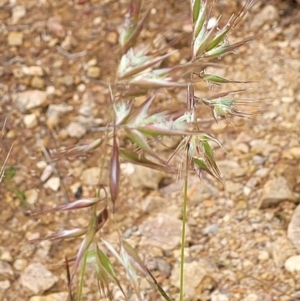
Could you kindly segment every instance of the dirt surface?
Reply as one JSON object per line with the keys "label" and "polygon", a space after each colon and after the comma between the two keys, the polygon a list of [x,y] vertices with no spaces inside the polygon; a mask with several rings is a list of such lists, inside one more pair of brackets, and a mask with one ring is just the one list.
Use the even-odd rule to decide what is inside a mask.
{"label": "dirt surface", "polygon": [[[28,240],[67,228],[85,226],[88,220],[88,210],[68,215],[62,213],[28,218],[23,212],[49,207],[81,197],[93,197],[97,183],[90,169],[101,165],[101,151],[95,151],[84,157],[65,157],[47,165],[49,156],[77,143],[98,138],[97,128],[105,124],[109,102],[108,83],[113,83],[119,55],[118,36],[128,1],[99,1],[93,0],[61,1],[0,0],[0,121],[5,128],[1,154],[2,163],[12,144],[13,148],[8,160],[6,176],[1,184],[0,219],[0,300],[66,300],[66,271],[60,264],[66,255],[72,257],[81,240],[53,243],[28,244]],[[228,123],[208,124],[206,130],[219,139],[226,151],[216,147],[215,152],[226,183],[226,189],[213,182],[191,181],[189,212],[189,243],[187,249],[187,278],[187,300],[254,300],[296,300],[300,295],[300,261],[297,257],[297,237],[288,237],[287,230],[299,201],[300,185],[300,88],[299,84],[300,66],[300,6],[294,1],[259,1],[245,21],[229,38],[234,41],[263,31],[253,42],[240,48],[237,54],[226,57],[224,68],[218,69],[219,75],[240,81],[249,80],[254,83],[239,86],[231,84],[228,89],[250,88],[241,98],[258,100],[255,105],[262,113],[254,120],[233,120],[234,127]],[[180,219],[181,187],[172,177],[161,179],[157,173],[149,176],[158,182],[150,189],[141,184],[132,190],[130,185],[136,181],[123,165],[125,174],[116,217],[125,236],[137,249],[168,293],[177,301],[179,295],[177,286],[179,254],[178,247],[161,246],[159,234],[155,239],[159,243],[155,245],[146,229],[162,212],[173,219]],[[168,64],[189,60],[188,5],[180,1],[153,1],[150,19],[141,37],[143,41],[159,48],[166,46],[179,50],[180,55],[172,57]],[[51,271],[51,277],[57,277],[52,285],[36,291],[25,283],[26,269],[34,263],[41,263]],[[241,6],[239,1],[220,1],[216,4],[216,15],[222,13],[224,21]],[[88,276],[84,300],[99,300],[96,280]],[[110,222],[103,230],[103,236],[116,241],[116,229]],[[142,290],[146,300],[161,300],[143,281]],[[20,95],[40,102],[30,107],[28,101],[22,102]],[[197,93],[210,93],[212,89],[199,85]],[[169,100],[159,99],[156,104],[162,107],[170,105]],[[179,91],[172,101],[182,102],[184,95]],[[47,166],[53,168],[48,177],[44,173]],[[290,194],[277,198],[284,189]],[[195,285],[193,279],[197,274],[200,280]],[[45,299],[32,298],[41,295],[49,296]],[[116,290],[115,300],[122,299]],[[90,178],[84,172],[90,170]],[[271,197],[269,190],[276,191]]]}

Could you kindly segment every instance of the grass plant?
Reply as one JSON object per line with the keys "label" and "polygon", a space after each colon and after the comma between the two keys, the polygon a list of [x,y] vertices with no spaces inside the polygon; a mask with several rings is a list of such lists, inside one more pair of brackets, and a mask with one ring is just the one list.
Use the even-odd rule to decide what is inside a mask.
{"label": "grass plant", "polygon": [[[132,0],[129,4],[119,38],[120,50],[120,59],[114,82],[109,85],[110,96],[108,108],[110,119],[106,126],[101,129],[102,133],[94,142],[77,145],[65,151],[62,155],[69,156],[104,149],[103,153],[109,155],[109,186],[100,185],[95,197],[81,199],[46,210],[30,213],[34,215],[60,211],[77,210],[90,207],[90,222],[85,228],[70,229],[41,238],[53,240],[82,237],[82,241],[74,258],[67,258],[65,262],[68,270],[69,294],[70,300],[82,300],[86,265],[93,262],[101,295],[113,300],[112,284],[116,285],[124,295],[125,300],[128,297],[110,259],[111,254],[123,266],[138,299],[143,300],[142,294],[139,288],[139,277],[145,277],[154,289],[157,289],[165,300],[174,300],[163,289],[143,263],[134,249],[119,234],[119,249],[116,248],[101,235],[101,229],[109,218],[114,222],[114,214],[119,197],[121,171],[120,166],[121,162],[128,162],[158,170],[168,171],[173,174],[180,173],[184,179],[182,213],[182,232],[180,286],[180,301],[184,301],[184,260],[185,228],[187,221],[187,209],[188,203],[187,190],[190,173],[202,177],[205,173],[222,183],[221,175],[217,165],[211,145],[213,143],[219,144],[212,134],[203,129],[201,113],[198,109],[200,105],[205,105],[211,110],[212,118],[217,122],[222,119],[229,120],[232,116],[249,117],[248,112],[244,112],[239,109],[238,95],[245,90],[231,90],[211,95],[198,95],[194,85],[201,81],[213,86],[239,82],[206,72],[207,67],[217,67],[222,57],[233,52],[253,39],[253,36],[232,44],[229,40],[229,34],[240,22],[254,4],[256,0],[247,0],[241,10],[229,20],[223,27],[219,26],[221,17],[215,20],[212,15],[215,0],[191,0],[190,8],[192,35],[190,61],[172,66],[163,63],[175,53],[162,48],[161,53],[152,49],[150,45],[146,45],[139,41],[140,34],[150,16],[150,10],[143,10],[143,0]],[[161,111],[154,105],[156,97],[162,92],[178,93],[183,88],[186,92],[186,107],[179,106]],[[175,151],[167,159],[157,151],[152,145],[167,137],[179,137],[180,141]],[[76,274],[80,274],[77,295],[72,293]],[[123,148],[120,140],[125,137],[131,141],[131,147]],[[136,102],[144,97],[143,102]],[[176,162],[183,162],[179,167]]]}

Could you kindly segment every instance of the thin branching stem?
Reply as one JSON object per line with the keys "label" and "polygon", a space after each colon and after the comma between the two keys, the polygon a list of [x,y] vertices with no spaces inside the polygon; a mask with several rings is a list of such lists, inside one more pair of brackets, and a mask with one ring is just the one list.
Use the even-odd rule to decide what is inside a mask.
{"label": "thin branching stem", "polygon": [[179,301],[183,301],[184,289],[184,271],[185,251],[185,240],[186,232],[187,212],[188,184],[188,180],[189,172],[188,174],[189,164],[189,151],[187,147],[186,154],[186,169],[184,182],[183,199],[183,203],[182,224],[181,245],[181,252],[180,273],[180,296]]}

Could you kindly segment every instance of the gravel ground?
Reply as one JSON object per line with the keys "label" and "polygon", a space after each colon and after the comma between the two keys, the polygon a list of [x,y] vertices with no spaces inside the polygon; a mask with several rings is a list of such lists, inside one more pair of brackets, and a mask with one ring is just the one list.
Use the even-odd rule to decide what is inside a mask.
{"label": "gravel ground", "polygon": [[[29,218],[23,215],[27,209],[40,209],[82,196],[92,197],[98,182],[101,159],[97,150],[84,158],[63,158],[51,164],[46,164],[48,156],[79,141],[97,138],[100,134],[92,130],[106,123],[109,91],[107,85],[113,78],[117,63],[118,32],[126,7],[126,1],[93,0],[61,1],[0,0],[0,123],[8,116],[1,156],[15,143],[7,164],[11,168],[1,187],[0,218],[0,300],[62,301],[67,299],[66,273],[62,263],[65,255],[71,257],[79,241],[53,243],[48,241],[37,244],[28,244],[29,240],[69,227],[83,227],[88,219],[88,211],[66,215],[62,213]],[[226,151],[216,148],[215,154],[227,188],[209,180],[204,182],[191,178],[189,190],[188,235],[186,251],[186,300],[249,301],[298,300],[300,296],[300,210],[297,206],[300,199],[300,83],[300,6],[294,1],[261,1],[254,7],[242,26],[229,38],[233,41],[250,36],[258,31],[263,32],[253,42],[240,48],[238,54],[224,58],[225,67],[217,70],[218,74],[239,81],[250,80],[254,83],[243,85],[230,85],[229,89],[247,88],[242,98],[256,99],[256,105],[260,113],[257,119],[233,120],[234,126],[226,122],[210,125],[209,130],[219,139]],[[174,300],[178,300],[181,184],[159,172],[122,164],[123,180],[120,202],[117,206],[116,218],[126,239],[136,248],[147,266]],[[172,39],[182,32],[187,20],[187,5],[179,1],[161,2],[155,1],[151,14],[151,20],[142,37],[145,41],[153,40],[155,45]],[[216,13],[222,13],[224,20],[239,7],[239,1],[218,1]],[[84,300],[99,300],[95,278],[87,277]],[[185,36],[172,46],[180,50],[180,57],[172,57],[174,63],[188,58],[189,48]],[[145,281],[140,281],[145,300],[161,300]],[[110,223],[103,230],[103,236],[113,243],[117,240],[117,229]],[[197,93],[209,93],[208,88],[197,86]],[[124,300],[116,288],[114,300]],[[150,30],[164,32],[154,39]],[[125,289],[131,297],[131,290],[128,285]],[[177,97],[180,103],[183,95],[179,93]]]}

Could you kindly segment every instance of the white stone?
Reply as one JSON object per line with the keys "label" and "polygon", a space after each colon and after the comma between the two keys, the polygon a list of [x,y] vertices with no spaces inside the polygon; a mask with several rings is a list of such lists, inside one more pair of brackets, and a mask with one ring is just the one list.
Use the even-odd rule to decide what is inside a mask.
{"label": "white stone", "polygon": [[10,281],[8,280],[3,280],[5,281],[0,281],[0,292],[2,290],[3,291],[9,288],[10,288]]}
{"label": "white stone", "polygon": [[292,103],[294,100],[294,98],[292,97],[282,97],[281,100],[283,103]]}
{"label": "white stone", "polygon": [[48,188],[54,191],[58,191],[58,190],[60,186],[60,179],[57,177],[53,177],[49,179],[44,185],[45,188]]}
{"label": "white stone", "polygon": [[86,89],[86,85],[84,84],[79,84],[77,87],[78,92],[84,92]]}
{"label": "white stone", "polygon": [[243,192],[245,196],[249,196],[251,194],[252,190],[250,187],[246,186],[243,187]]}
{"label": "white stone", "polygon": [[47,269],[40,263],[33,263],[28,266],[21,275],[20,280],[21,278],[21,284],[26,288],[36,294],[42,293],[47,290],[51,288],[58,280],[59,279],[55,276]]}
{"label": "white stone", "polygon": [[49,178],[53,172],[53,168],[52,165],[48,164],[50,165],[46,165],[46,167],[44,169],[40,178],[41,181],[44,182],[49,179]]}
{"label": "white stone", "polygon": [[[203,259],[199,259],[198,261],[186,262],[184,266],[184,292],[190,299],[197,295],[196,290],[202,281],[205,277],[210,278],[214,271],[214,269],[211,264],[207,261]],[[171,274],[170,281],[173,286],[179,288],[180,282],[180,264],[178,263],[174,265]]]}
{"label": "white stone", "polygon": [[12,13],[12,23],[15,24],[22,18],[26,15],[26,8],[23,6],[19,5],[14,7],[13,6]]}
{"label": "white stone", "polygon": [[258,259],[261,261],[265,261],[269,259],[269,257],[270,257],[268,252],[266,251],[262,251],[264,250],[260,251],[259,250]]}
{"label": "white stone", "polygon": [[263,193],[260,200],[259,208],[265,208],[278,205],[279,203],[283,201],[287,201],[296,202],[296,198],[287,181],[284,177],[277,177],[266,182],[263,189]]}
{"label": "white stone", "polygon": [[22,69],[22,71],[24,75],[35,76],[42,77],[44,73],[42,67],[38,66],[32,66],[26,67],[28,66],[23,66]]}
{"label": "white stone", "polygon": [[[155,246],[160,248],[164,250],[172,250],[176,248],[180,245],[181,239],[181,235],[182,221],[177,218],[165,213],[160,213],[149,217],[140,225],[139,229],[142,234],[142,236],[140,244],[144,246],[149,245]],[[186,241],[188,241],[190,236],[190,230],[187,225],[186,232]]]}
{"label": "white stone", "polygon": [[36,163],[36,167],[40,169],[45,169],[47,165],[46,161],[39,161]]}
{"label": "white stone", "polygon": [[37,189],[30,189],[26,191],[25,190],[26,201],[28,204],[33,205],[37,202],[38,198],[38,193]]}
{"label": "white stone", "polygon": [[21,259],[16,259],[14,263],[13,262],[13,267],[18,271],[22,271],[26,268],[28,263],[26,259],[22,259],[20,258]]}
{"label": "white stone", "polygon": [[220,170],[222,175],[223,175],[224,179],[231,179],[235,177],[241,177],[245,175],[248,171],[248,169],[243,167],[241,167],[239,163],[233,160],[224,160],[222,161],[218,161],[217,164]]}
{"label": "white stone", "polygon": [[267,176],[268,174],[269,176],[270,170],[271,169],[267,168],[263,167],[265,168],[260,168],[255,172],[255,176],[260,177],[258,178],[263,178]]}
{"label": "white stone", "polygon": [[0,260],[8,262],[12,262],[13,260],[13,259],[10,252],[4,248],[2,247],[0,247]]}
{"label": "white stone", "polygon": [[14,99],[17,106],[22,113],[26,112],[26,111],[36,107],[38,107],[44,104],[47,99],[47,94],[45,91],[35,90],[28,90],[30,91],[21,92],[15,95],[14,94]]}
{"label": "white stone", "polygon": [[81,124],[77,122],[71,122],[67,127],[66,129],[68,133],[69,136],[75,138],[82,138],[86,133],[86,128]]}
{"label": "white stone", "polygon": [[33,128],[37,126],[38,122],[37,116],[34,114],[26,114],[28,115],[24,115],[23,119],[24,123],[27,128]]}
{"label": "white stone", "polygon": [[56,90],[54,86],[47,86],[46,91],[47,95],[51,95],[55,94]]}
{"label": "white stone", "polygon": [[297,256],[293,256],[287,259],[284,265],[285,269],[289,272],[293,273],[294,272],[299,272],[300,270],[300,255],[295,255]]}
{"label": "white stone", "polygon": [[93,19],[93,25],[96,25],[94,26],[100,25],[101,21],[102,21],[101,17],[97,17]]}
{"label": "white stone", "polygon": [[134,166],[134,173],[129,176],[129,181],[133,188],[140,189],[146,188],[155,190],[159,188],[159,184],[165,175],[163,172],[149,168],[143,166],[135,165]]}
{"label": "white stone", "polygon": [[214,234],[218,232],[219,226],[216,224],[212,224],[206,227],[202,230],[202,234],[205,235]]}
{"label": "white stone", "polygon": [[88,68],[89,67],[92,66],[96,66],[97,64],[97,59],[95,58],[90,59],[87,63]]}
{"label": "white stone", "polygon": [[121,163],[120,168],[123,174],[127,176],[132,175],[134,173],[135,169],[135,168],[134,164],[126,162],[127,163]]}

